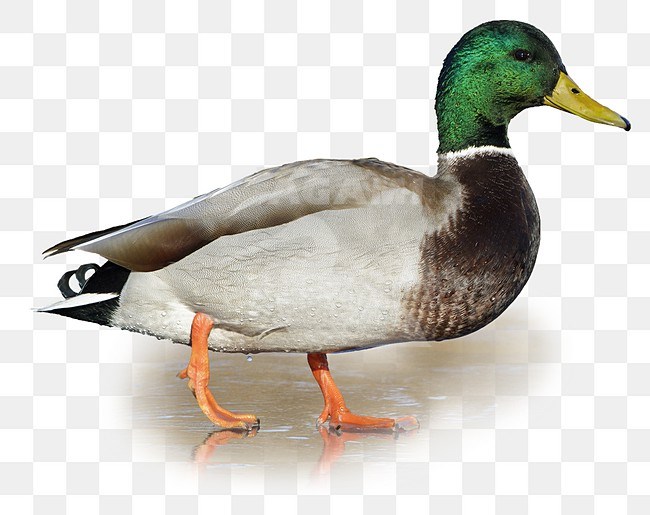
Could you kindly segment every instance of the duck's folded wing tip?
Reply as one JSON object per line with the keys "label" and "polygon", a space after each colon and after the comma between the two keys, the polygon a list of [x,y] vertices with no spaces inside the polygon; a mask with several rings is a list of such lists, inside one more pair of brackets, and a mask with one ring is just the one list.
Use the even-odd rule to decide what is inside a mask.
{"label": "duck's folded wing tip", "polygon": [[55,245],[43,251],[42,254],[43,258],[47,258],[69,251],[74,250],[74,246],[69,246],[65,245],[68,241],[62,242]]}
{"label": "duck's folded wing tip", "polygon": [[73,238],[65,240],[54,245],[43,251],[42,256],[46,258],[70,251],[82,248],[107,236],[115,233],[127,227],[139,223],[141,220],[136,221],[102,230],[92,232]]}

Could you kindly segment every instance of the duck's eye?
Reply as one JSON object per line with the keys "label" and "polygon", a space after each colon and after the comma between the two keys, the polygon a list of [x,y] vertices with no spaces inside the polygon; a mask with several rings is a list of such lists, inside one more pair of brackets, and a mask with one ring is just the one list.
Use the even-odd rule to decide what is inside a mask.
{"label": "duck's eye", "polygon": [[517,60],[522,61],[528,61],[531,55],[529,51],[524,49],[518,49],[514,51],[514,56]]}

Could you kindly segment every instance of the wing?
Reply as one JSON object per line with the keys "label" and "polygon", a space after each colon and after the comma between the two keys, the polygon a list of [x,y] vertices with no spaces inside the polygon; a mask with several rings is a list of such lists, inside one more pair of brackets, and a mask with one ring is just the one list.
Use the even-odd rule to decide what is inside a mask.
{"label": "wing", "polygon": [[134,271],[154,271],[179,260],[219,237],[280,225],[310,214],[326,210],[350,209],[376,202],[391,201],[401,192],[415,192],[421,195],[428,177],[421,173],[374,159],[351,160],[316,160],[299,162],[264,170],[222,188],[197,197],[177,207],[126,225],[92,233],[59,243],[44,252],[45,257],[73,250],[82,250],[96,253],[117,264]]}

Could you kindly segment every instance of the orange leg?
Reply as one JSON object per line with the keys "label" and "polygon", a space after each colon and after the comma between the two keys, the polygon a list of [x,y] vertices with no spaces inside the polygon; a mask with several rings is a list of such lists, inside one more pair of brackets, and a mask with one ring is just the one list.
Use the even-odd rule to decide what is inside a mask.
{"label": "orange leg", "polygon": [[188,386],[197,400],[199,406],[207,417],[216,425],[223,429],[231,429],[250,430],[259,426],[259,420],[255,415],[247,414],[235,414],[219,406],[208,388],[210,375],[208,351],[208,337],[214,324],[208,316],[202,313],[197,313],[193,319],[191,331],[191,356],[188,366],[177,375],[182,379],[189,378]]}
{"label": "orange leg", "polygon": [[312,353],[307,355],[309,365],[316,380],[323,394],[325,405],[323,410],[317,421],[318,425],[322,425],[329,419],[330,428],[345,431],[363,431],[408,430],[418,428],[419,424],[414,417],[404,417],[397,419],[354,415],[347,407],[340,391],[334,382],[328,367],[327,355],[320,353]]}

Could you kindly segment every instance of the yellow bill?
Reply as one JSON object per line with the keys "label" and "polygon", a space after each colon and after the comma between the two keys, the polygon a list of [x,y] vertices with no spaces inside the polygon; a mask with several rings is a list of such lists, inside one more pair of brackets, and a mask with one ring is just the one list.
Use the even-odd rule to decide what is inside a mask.
{"label": "yellow bill", "polygon": [[629,131],[631,127],[630,123],[627,119],[599,103],[584,93],[570,77],[563,72],[560,72],[560,76],[556,85],[552,93],[544,97],[544,104],[569,112],[590,121],[619,127]]}

